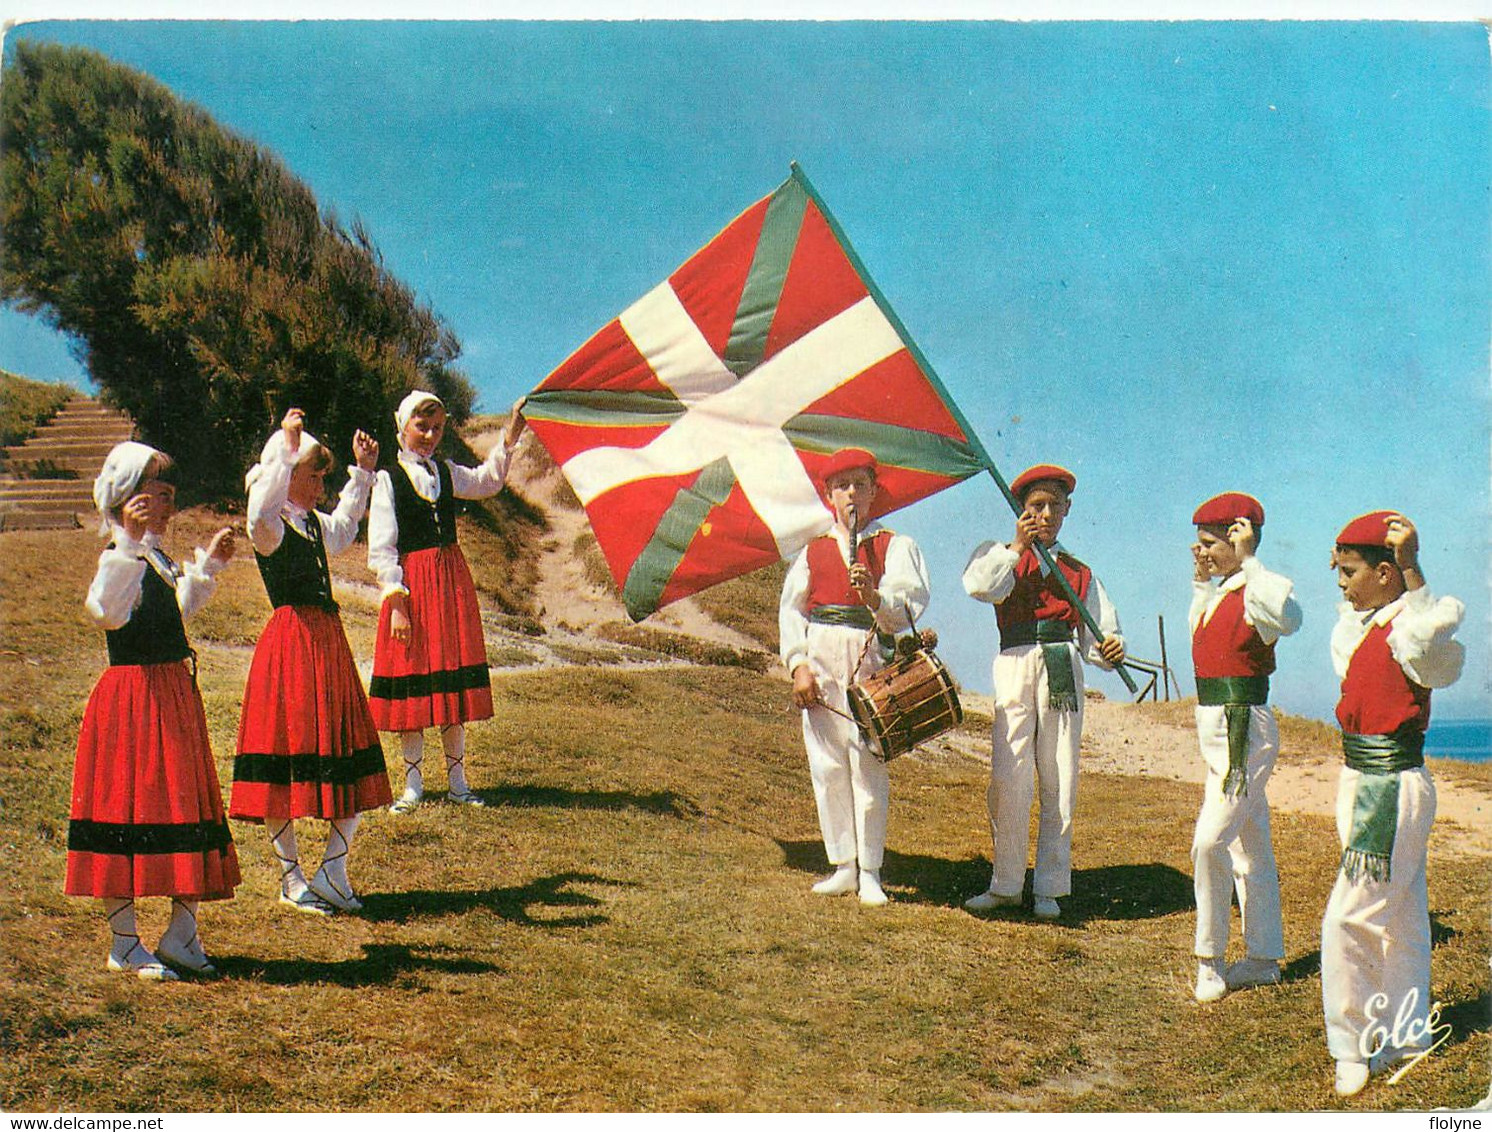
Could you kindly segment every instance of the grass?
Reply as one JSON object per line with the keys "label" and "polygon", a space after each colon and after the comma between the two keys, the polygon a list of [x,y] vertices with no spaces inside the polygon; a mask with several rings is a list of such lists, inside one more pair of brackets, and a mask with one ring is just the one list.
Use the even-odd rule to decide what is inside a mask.
{"label": "grass", "polygon": [[[468,768],[487,810],[442,805],[440,758],[427,758],[431,801],[407,818],[370,814],[359,833],[353,870],[367,905],[364,915],[319,922],[274,903],[276,870],[259,826],[233,824],[246,880],[234,900],[203,906],[203,934],[226,976],[215,983],[150,986],[104,971],[108,935],[97,903],[61,895],[73,744],[83,703],[103,663],[103,644],[80,610],[99,544],[85,532],[14,532],[0,539],[1,833],[12,875],[0,896],[0,1107],[13,1111],[590,1110],[1286,1110],[1466,1107],[1486,1094],[1488,899],[1483,858],[1435,856],[1430,872],[1435,994],[1456,1037],[1393,1088],[1379,1082],[1350,1102],[1335,1097],[1321,1033],[1318,933],[1338,853],[1330,820],[1277,813],[1273,830],[1282,873],[1287,950],[1286,981],[1203,1007],[1192,1002],[1190,838],[1195,788],[1165,781],[1086,774],[1078,800],[1075,891],[1058,926],[1015,915],[972,917],[959,904],[989,877],[983,766],[972,760],[896,761],[885,880],[894,902],[879,912],[806,892],[824,863],[796,718],[782,682],[735,667],[638,672],[577,668],[496,676],[496,718],[469,728]],[[250,635],[268,610],[249,562],[235,563],[194,634],[219,774],[227,788]],[[339,563],[339,598],[356,657],[370,656],[373,608],[352,552]],[[172,548],[220,520],[191,512],[173,532]],[[162,928],[165,901],[140,903],[147,940]],[[303,857],[314,864],[323,829],[302,822]]]}
{"label": "grass", "polygon": [[766,672],[774,659],[770,654],[737,648],[651,627],[612,622],[599,625],[594,632],[602,638],[702,665],[743,668],[758,673]]}
{"label": "grass", "polygon": [[778,603],[787,569],[787,563],[778,563],[700,592],[695,599],[702,609],[718,622],[736,630],[775,654],[778,648]]}
{"label": "grass", "polygon": [[21,444],[58,411],[71,398],[76,395],[76,390],[66,385],[34,381],[0,370],[0,446],[12,446]]}

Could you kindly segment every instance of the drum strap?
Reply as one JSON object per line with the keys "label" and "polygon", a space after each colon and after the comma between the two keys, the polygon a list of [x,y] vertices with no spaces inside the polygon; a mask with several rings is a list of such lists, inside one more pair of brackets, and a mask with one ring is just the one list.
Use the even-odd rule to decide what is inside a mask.
{"label": "drum strap", "polygon": [[878,644],[881,661],[888,661],[894,656],[895,636],[877,630],[874,614],[868,607],[857,605],[842,605],[826,604],[816,606],[809,612],[808,619],[811,623],[852,627],[874,633],[872,637],[867,638],[866,646],[861,655],[861,662],[869,650],[872,639]]}

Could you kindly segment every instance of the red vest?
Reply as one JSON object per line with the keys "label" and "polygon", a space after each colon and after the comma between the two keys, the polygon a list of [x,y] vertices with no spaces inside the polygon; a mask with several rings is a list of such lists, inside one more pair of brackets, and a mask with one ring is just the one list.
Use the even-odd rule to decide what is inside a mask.
{"label": "red vest", "polygon": [[[1062,621],[1076,628],[1081,625],[1081,616],[1066,598],[1054,578],[1040,574],[1040,561],[1034,549],[1028,549],[1020,558],[1015,568],[1016,582],[1010,595],[996,607],[997,623],[1002,630],[1011,626],[1038,621]],[[1065,553],[1058,553],[1055,558],[1058,567],[1082,602],[1086,600],[1092,579],[1091,569]]]}
{"label": "red vest", "polygon": [[1391,623],[1371,628],[1349,661],[1336,713],[1339,724],[1344,732],[1377,735],[1391,734],[1408,722],[1423,731],[1429,724],[1431,690],[1411,681],[1391,654],[1388,642]]}
{"label": "red vest", "polygon": [[1226,594],[1209,619],[1199,623],[1193,634],[1192,644],[1195,676],[1204,678],[1267,676],[1276,668],[1274,644],[1264,644],[1255,628],[1247,623],[1244,617],[1244,591],[1241,587]]}
{"label": "red vest", "polygon": [[[811,540],[807,547],[809,578],[807,608],[809,612],[821,605],[864,605],[858,594],[849,584],[848,568],[838,540],[833,534],[827,534]],[[887,547],[893,532],[882,529],[859,541],[855,561],[868,567],[874,583],[878,588],[884,572]]]}

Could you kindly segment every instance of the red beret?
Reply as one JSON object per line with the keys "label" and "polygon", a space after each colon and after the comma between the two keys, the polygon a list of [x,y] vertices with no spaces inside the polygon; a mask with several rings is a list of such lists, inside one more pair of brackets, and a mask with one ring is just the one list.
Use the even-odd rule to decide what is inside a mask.
{"label": "red beret", "polygon": [[1398,512],[1385,510],[1367,513],[1352,520],[1340,531],[1336,539],[1336,545],[1344,545],[1387,546],[1386,537],[1388,533],[1388,521]]}
{"label": "red beret", "polygon": [[1029,468],[1020,474],[1011,485],[1011,491],[1018,499],[1022,498],[1026,490],[1039,481],[1054,481],[1062,484],[1069,495],[1075,490],[1076,478],[1073,472],[1059,466],[1048,464],[1040,464]]}
{"label": "red beret", "polygon": [[867,469],[874,474],[878,468],[876,457],[869,451],[858,448],[844,448],[835,452],[822,467],[820,473],[820,480],[825,483],[835,475],[858,469]]}
{"label": "red beret", "polygon": [[1256,527],[1264,525],[1264,510],[1261,503],[1252,496],[1237,492],[1225,492],[1210,499],[1199,506],[1193,515],[1192,524],[1198,526],[1227,526],[1239,519],[1248,519]]}

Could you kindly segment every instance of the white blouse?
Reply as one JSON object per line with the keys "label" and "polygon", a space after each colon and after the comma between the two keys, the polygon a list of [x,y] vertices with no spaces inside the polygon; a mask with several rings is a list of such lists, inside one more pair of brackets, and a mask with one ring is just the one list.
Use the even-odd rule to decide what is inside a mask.
{"label": "white blouse", "polygon": [[[309,537],[306,519],[307,511],[287,498],[292,474],[296,465],[295,455],[285,445],[283,431],[277,431],[266,444],[260,458],[263,473],[249,490],[247,528],[255,550],[264,557],[271,554],[281,545],[287,521],[301,536]],[[367,506],[375,474],[352,464],[348,469],[349,478],[340,493],[337,505],[331,514],[316,511],[322,532],[322,540],[329,557],[338,554],[352,544]]]}
{"label": "white blouse", "polygon": [[[369,513],[368,540],[369,546],[368,565],[379,581],[383,599],[394,593],[407,593],[397,548],[398,528],[395,515],[393,486],[389,471],[379,471],[374,482]],[[472,468],[445,461],[450,472],[454,497],[470,499],[488,498],[502,490],[509,467],[512,450],[498,442],[481,466]],[[407,473],[417,494],[432,503],[439,499],[440,480],[433,460],[427,461],[401,447],[397,461]]]}
{"label": "white blouse", "polygon": [[122,526],[113,524],[112,545],[103,551],[85,602],[85,608],[95,623],[105,630],[116,630],[127,624],[140,602],[145,571],[152,568],[174,588],[183,619],[188,620],[202,607],[216,589],[216,576],[228,563],[208,556],[204,549],[197,547],[193,561],[177,565],[179,576],[172,577],[156,536],[148,531],[139,542],[129,537]]}
{"label": "white blouse", "polygon": [[1387,642],[1392,656],[1412,681],[1426,688],[1442,688],[1453,684],[1461,674],[1465,653],[1464,646],[1453,637],[1464,615],[1464,604],[1452,596],[1436,598],[1426,586],[1407,592],[1379,610],[1357,611],[1347,601],[1339,604],[1339,619],[1333,631],[1331,645],[1333,665],[1339,677],[1344,678],[1351,659],[1371,628],[1392,622]]}

